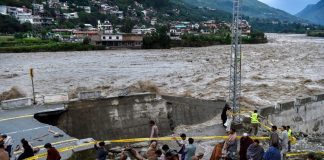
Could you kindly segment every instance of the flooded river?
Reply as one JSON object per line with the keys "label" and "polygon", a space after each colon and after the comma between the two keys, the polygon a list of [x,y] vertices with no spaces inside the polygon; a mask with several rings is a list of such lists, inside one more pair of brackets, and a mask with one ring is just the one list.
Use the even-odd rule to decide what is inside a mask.
{"label": "flooded river", "polygon": [[[73,52],[14,53],[0,54],[0,93],[10,89],[14,85],[28,95],[31,95],[31,84],[28,69],[34,67],[35,75],[35,91],[41,94],[54,94],[72,91],[79,87],[84,87],[88,89],[104,89],[107,96],[118,95],[125,88],[139,87],[144,84],[156,88],[160,93],[167,94],[191,96],[199,98],[210,99],[217,97],[227,97],[228,93],[229,59],[230,51],[230,45],[219,45],[210,47],[192,48],[176,48],[165,50],[116,50]],[[249,106],[266,106],[280,101],[291,100],[298,96],[311,95],[323,91],[324,87],[324,39],[307,37],[303,35],[283,34],[267,34],[269,40],[268,44],[242,45],[243,59],[242,66],[243,91],[243,104]]]}

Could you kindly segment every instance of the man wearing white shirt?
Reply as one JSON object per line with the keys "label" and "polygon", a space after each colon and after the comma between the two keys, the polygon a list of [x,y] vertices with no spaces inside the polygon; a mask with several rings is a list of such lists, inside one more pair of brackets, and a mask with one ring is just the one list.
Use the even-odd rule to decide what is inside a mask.
{"label": "man wearing white shirt", "polygon": [[9,156],[10,157],[11,157],[11,153],[12,149],[13,141],[12,137],[8,136],[4,134],[4,135],[1,136],[4,142],[4,146],[6,151],[8,152]]}

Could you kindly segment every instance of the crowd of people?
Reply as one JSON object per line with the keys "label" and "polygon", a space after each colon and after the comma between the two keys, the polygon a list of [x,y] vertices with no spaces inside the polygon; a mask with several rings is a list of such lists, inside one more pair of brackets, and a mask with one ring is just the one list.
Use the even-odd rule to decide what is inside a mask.
{"label": "crowd of people", "polygon": [[[145,153],[139,152],[129,145],[129,144],[125,146],[120,155],[120,160],[127,160],[132,159],[141,160],[145,159],[152,160],[198,160],[202,159],[219,160],[286,160],[286,152],[290,152],[291,144],[292,131],[289,126],[283,126],[278,129],[277,126],[272,126],[269,135],[269,140],[262,145],[258,139],[253,139],[249,136],[252,135],[257,136],[260,120],[257,110],[251,114],[251,128],[250,133],[244,133],[239,140],[235,129],[229,126],[233,115],[229,106],[230,105],[225,105],[221,117],[224,126],[228,134],[226,140],[217,143],[212,151],[211,157],[204,157],[204,153],[196,153],[197,147],[193,138],[188,138],[185,133],[180,134],[180,139],[177,139],[174,135],[174,143],[177,147],[173,148],[166,144],[161,144],[163,143],[156,140],[151,140]],[[13,138],[4,134],[0,138],[0,160],[9,160],[12,156],[13,151],[17,151],[22,148],[21,154],[14,158],[17,160],[22,160],[33,156],[40,150],[32,147],[32,145],[25,139],[21,139],[21,145],[17,145],[17,147],[13,150]],[[108,151],[105,142],[99,142],[94,145],[94,149],[96,150],[96,160],[106,160],[108,157]],[[62,155],[49,143],[48,143],[43,146],[47,151],[47,160],[60,160]],[[149,123],[151,132],[149,136],[153,139],[159,137],[159,129],[155,121],[151,120]],[[311,155],[307,160],[316,160]],[[264,147],[266,146],[270,146],[265,151]]]}
{"label": "crowd of people", "polygon": [[[33,157],[40,149],[38,148],[33,148],[31,144],[25,139],[24,138],[20,140],[21,145],[17,145],[15,149],[13,149],[13,140],[10,136],[3,134],[0,138],[0,160],[10,160],[13,155],[13,152],[16,151],[22,150],[22,153],[13,158],[16,160],[23,160],[27,158]],[[61,158],[60,153],[49,143],[48,143],[44,145],[44,147],[47,151],[47,156],[46,160],[60,160]]]}

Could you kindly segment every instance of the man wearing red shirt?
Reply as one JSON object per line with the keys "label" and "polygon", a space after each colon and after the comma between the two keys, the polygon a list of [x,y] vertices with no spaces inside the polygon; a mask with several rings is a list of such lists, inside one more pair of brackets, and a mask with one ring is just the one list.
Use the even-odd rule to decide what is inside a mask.
{"label": "man wearing red shirt", "polygon": [[60,160],[61,158],[61,157],[58,151],[53,147],[52,146],[50,143],[48,143],[44,145],[44,148],[48,149],[47,150],[47,156],[46,160]]}

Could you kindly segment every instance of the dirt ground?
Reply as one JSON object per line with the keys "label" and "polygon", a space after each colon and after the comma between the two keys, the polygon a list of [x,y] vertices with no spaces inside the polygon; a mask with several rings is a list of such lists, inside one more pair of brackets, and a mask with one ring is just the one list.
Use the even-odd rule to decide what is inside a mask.
{"label": "dirt ground", "polygon": [[[209,47],[195,48],[175,48],[167,50],[108,50],[104,51],[37,53],[16,53],[0,54],[0,93],[7,91],[14,86],[27,95],[31,95],[31,84],[28,69],[34,68],[36,92],[40,94],[51,94],[68,92],[72,94],[77,90],[104,90],[107,96],[115,96],[123,92],[133,92],[148,91],[166,94],[180,95],[206,99],[211,99],[219,97],[228,97],[230,45],[218,45]],[[299,96],[312,95],[323,91],[324,87],[324,39],[307,37],[303,35],[283,34],[267,34],[270,42],[266,44],[250,45],[242,45],[243,56],[242,69],[243,82],[242,89],[242,104],[251,107],[256,107],[272,105],[277,102],[291,100]]]}

